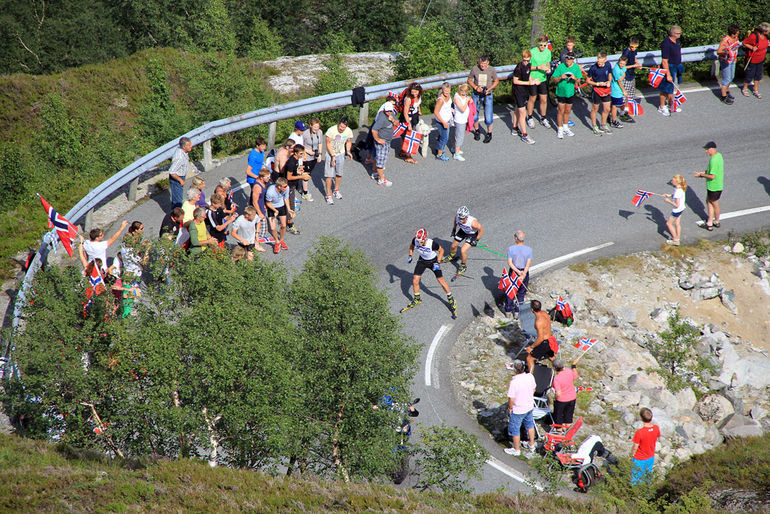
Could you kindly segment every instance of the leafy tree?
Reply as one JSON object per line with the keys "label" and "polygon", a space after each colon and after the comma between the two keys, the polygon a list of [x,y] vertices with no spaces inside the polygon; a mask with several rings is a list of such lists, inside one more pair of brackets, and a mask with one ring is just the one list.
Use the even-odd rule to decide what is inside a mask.
{"label": "leafy tree", "polygon": [[447,30],[452,36],[465,65],[472,65],[480,54],[489,54],[492,65],[501,65],[510,64],[518,60],[520,50],[529,46],[529,27],[532,4],[531,0],[524,1],[512,0],[458,0],[455,11],[446,11],[443,22]]}
{"label": "leafy tree", "polygon": [[273,59],[281,55],[283,51],[280,38],[269,26],[266,21],[261,18],[256,17],[252,17],[250,25],[250,31],[245,39],[248,43],[241,55],[259,61],[263,61]]}
{"label": "leafy tree", "polygon": [[145,68],[151,92],[144,105],[140,110],[139,125],[142,135],[149,140],[151,146],[156,147],[164,144],[184,132],[185,123],[183,118],[178,112],[172,100],[171,90],[166,72],[161,61],[157,59],[150,59]]}
{"label": "leafy tree", "polygon": [[[314,85],[314,94],[318,96],[346,90],[352,89],[354,85],[353,80],[350,74],[344,66],[343,56],[337,54],[333,54],[328,58],[324,64],[326,69],[318,75],[317,81]],[[356,124],[358,119],[357,113],[357,109],[353,107],[344,108],[316,113],[313,117],[318,117],[323,127],[329,126],[337,124],[343,116],[348,118],[351,124]]]}
{"label": "leafy tree", "polygon": [[670,388],[676,391],[687,385],[681,374],[686,368],[687,363],[700,333],[698,329],[680,318],[679,312],[675,311],[668,319],[669,329],[660,333],[660,343],[655,346],[654,353],[662,369]]}
{"label": "leafy tree", "polygon": [[458,427],[450,427],[443,424],[439,426],[434,426],[422,432],[418,452],[421,456],[421,472],[418,487],[424,490],[434,487],[438,487],[444,492],[458,492],[469,491],[465,486],[469,478],[481,479],[480,470],[488,457],[488,453],[476,440],[475,436],[469,434]]}
{"label": "leafy tree", "polygon": [[46,161],[56,166],[76,171],[82,166],[84,130],[81,120],[71,117],[66,108],[62,97],[56,93],[51,93],[45,98],[41,115],[42,127],[37,136],[37,145]]}
{"label": "leafy tree", "polygon": [[404,80],[460,70],[462,66],[457,49],[444,28],[437,21],[420,27],[413,26],[409,28],[403,42],[395,46],[401,54],[396,61],[397,78]]}
{"label": "leafy tree", "polygon": [[[151,276],[165,276],[159,270],[173,263],[167,284],[150,281],[147,293],[135,307],[136,314],[123,320],[113,312],[110,292],[99,295],[84,318],[82,305],[85,282],[75,267],[53,267],[36,275],[31,303],[25,310],[23,330],[16,336],[16,353],[20,376],[6,384],[6,400],[14,405],[14,412],[26,415],[28,431],[40,436],[59,432],[61,439],[79,446],[93,446],[122,455],[203,456],[213,464],[221,462],[262,468],[279,463],[292,446],[299,390],[302,384],[285,355],[293,345],[293,334],[283,293],[286,276],[279,266],[258,263],[233,264],[230,259],[204,254],[196,259],[174,254],[174,248],[162,242],[152,249],[155,261]],[[94,424],[97,415],[106,425]]]}
{"label": "leafy tree", "polygon": [[235,55],[236,40],[229,14],[225,6],[224,0],[206,0],[197,9],[193,19],[192,33],[195,47],[206,52],[221,52],[231,55]]}
{"label": "leafy tree", "polygon": [[352,476],[372,477],[392,469],[395,455],[396,433],[379,412],[371,408],[386,392],[395,391],[399,400],[404,402],[410,379],[414,375],[417,349],[402,332],[397,318],[390,313],[385,295],[378,290],[375,270],[364,254],[333,238],[323,236],[312,250],[302,272],[295,277],[291,285],[290,301],[299,331],[299,339],[294,358],[298,371],[306,379],[303,391],[303,410],[308,418],[307,436],[304,442],[304,452],[296,458],[310,469],[322,472],[331,471],[347,481]]}
{"label": "leafy tree", "polygon": [[25,199],[28,189],[28,178],[25,173],[26,162],[28,157],[13,143],[2,143],[0,146],[0,211],[11,210],[20,200]]}

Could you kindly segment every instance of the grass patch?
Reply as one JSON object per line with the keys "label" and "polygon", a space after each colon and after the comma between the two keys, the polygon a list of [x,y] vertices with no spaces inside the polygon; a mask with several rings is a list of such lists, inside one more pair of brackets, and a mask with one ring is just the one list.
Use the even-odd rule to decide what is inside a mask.
{"label": "grass patch", "polygon": [[590,267],[589,263],[585,262],[580,262],[578,263],[571,264],[567,267],[572,271],[577,273],[581,273],[586,275],[590,274]]}
{"label": "grass patch", "polygon": [[612,271],[616,271],[624,269],[629,270],[643,270],[646,261],[641,257],[632,253],[631,255],[625,255],[613,257],[601,258],[594,261],[594,265],[597,267],[606,269]]}

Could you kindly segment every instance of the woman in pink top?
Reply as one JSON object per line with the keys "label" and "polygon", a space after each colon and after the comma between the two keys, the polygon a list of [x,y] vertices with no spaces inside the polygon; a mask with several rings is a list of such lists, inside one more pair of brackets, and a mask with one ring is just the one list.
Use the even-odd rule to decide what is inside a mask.
{"label": "woman in pink top", "polygon": [[563,362],[558,358],[553,361],[553,366],[557,373],[553,381],[553,387],[555,391],[554,408],[554,423],[560,425],[568,425],[572,424],[574,411],[576,400],[576,389],[574,381],[578,376],[578,372],[576,366],[577,358],[572,364],[570,369],[565,369]]}

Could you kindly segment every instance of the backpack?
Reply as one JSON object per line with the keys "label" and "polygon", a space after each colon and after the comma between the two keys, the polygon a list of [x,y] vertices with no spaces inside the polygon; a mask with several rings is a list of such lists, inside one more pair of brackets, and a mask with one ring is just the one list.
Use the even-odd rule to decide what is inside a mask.
{"label": "backpack", "polygon": [[396,110],[398,113],[402,113],[404,108],[404,100],[406,96],[409,91],[408,87],[402,91],[396,98],[396,101],[394,102],[394,106]]}
{"label": "backpack", "polygon": [[574,316],[571,315],[566,319],[560,310],[559,312],[555,306],[547,312],[548,313],[552,321],[555,321],[567,326],[571,326],[574,321]]}
{"label": "backpack", "polygon": [[576,470],[572,480],[575,485],[578,492],[587,493],[589,488],[601,481],[605,479],[604,478],[598,467],[593,462]]}

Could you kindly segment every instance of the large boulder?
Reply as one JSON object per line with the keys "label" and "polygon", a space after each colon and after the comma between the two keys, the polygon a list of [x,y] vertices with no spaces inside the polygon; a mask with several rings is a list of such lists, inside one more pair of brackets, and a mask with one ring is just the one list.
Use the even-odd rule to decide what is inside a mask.
{"label": "large boulder", "polygon": [[681,409],[692,409],[696,403],[697,399],[693,391],[690,387],[686,387],[675,394],[677,400],[679,404]]}
{"label": "large boulder", "polygon": [[718,424],[734,412],[732,405],[729,400],[720,395],[711,394],[703,397],[695,406],[695,411],[702,419],[711,423]]}
{"label": "large boulder", "polygon": [[650,390],[665,387],[665,383],[662,377],[656,373],[636,373],[629,376],[627,382],[629,389],[636,390]]}
{"label": "large boulder", "polygon": [[734,387],[740,387],[746,385],[757,389],[761,389],[770,385],[770,360],[760,355],[750,355],[745,357],[741,357],[736,350],[734,345],[728,342],[723,346],[720,357],[722,361],[722,371],[719,377],[719,380]]}
{"label": "large boulder", "polygon": [[761,424],[757,421],[748,417],[735,413],[729,416],[719,425],[719,429],[722,435],[727,438],[763,436],[763,431]]}
{"label": "large boulder", "polygon": [[676,424],[669,414],[664,410],[656,407],[652,407],[653,417],[652,423],[656,424],[659,426],[662,437],[669,439],[675,434]]}
{"label": "large boulder", "polygon": [[507,403],[503,403],[499,407],[486,409],[479,412],[477,416],[477,421],[488,430],[494,439],[499,442],[506,441],[509,439],[507,432],[508,420]]}

